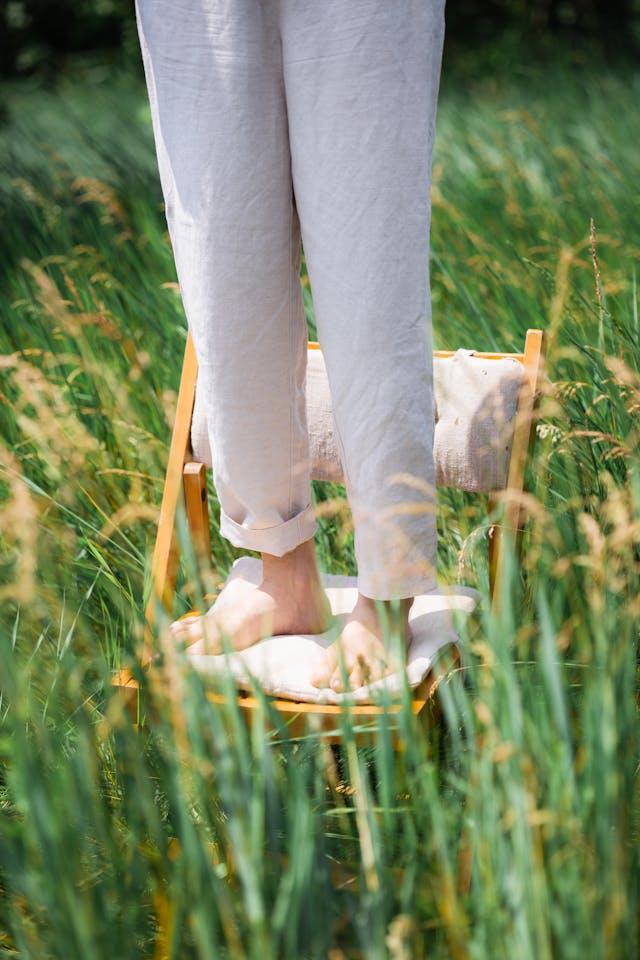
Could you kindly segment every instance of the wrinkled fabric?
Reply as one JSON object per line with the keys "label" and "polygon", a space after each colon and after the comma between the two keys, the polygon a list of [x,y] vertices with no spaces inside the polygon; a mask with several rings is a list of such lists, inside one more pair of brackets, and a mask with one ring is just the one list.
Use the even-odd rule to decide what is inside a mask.
{"label": "wrinkled fabric", "polygon": [[309,451],[304,392],[307,334],[299,278],[302,239],[331,393],[336,428],[354,520],[359,586],[363,594],[380,599],[413,595],[431,589],[435,581],[432,348],[429,288],[429,183],[443,34],[443,0],[137,0],[137,17],[168,223],[185,310],[195,344],[221,510],[221,531],[234,545],[281,556],[314,534],[315,522],[310,500]]}

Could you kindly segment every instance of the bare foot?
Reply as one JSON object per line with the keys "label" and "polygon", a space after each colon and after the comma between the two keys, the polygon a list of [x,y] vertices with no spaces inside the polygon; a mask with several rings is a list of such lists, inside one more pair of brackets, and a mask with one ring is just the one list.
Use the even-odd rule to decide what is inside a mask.
{"label": "bare foot", "polygon": [[312,675],[311,682],[319,688],[329,687],[339,692],[349,689],[354,690],[381,678],[399,667],[385,644],[385,639],[391,632],[398,633],[406,646],[409,638],[408,615],[413,600],[409,599],[392,602],[377,602],[358,593],[356,605],[346,621],[339,639],[328,648],[323,662]]}
{"label": "bare foot", "polygon": [[282,557],[263,554],[263,579],[260,585],[248,591],[241,604],[234,604],[203,616],[191,617],[175,622],[171,628],[173,639],[185,644],[189,655],[219,654],[225,650],[225,640],[233,649],[244,649],[269,636],[287,634],[311,634],[325,632],[331,621],[331,611],[320,581],[313,540],[309,540]]}

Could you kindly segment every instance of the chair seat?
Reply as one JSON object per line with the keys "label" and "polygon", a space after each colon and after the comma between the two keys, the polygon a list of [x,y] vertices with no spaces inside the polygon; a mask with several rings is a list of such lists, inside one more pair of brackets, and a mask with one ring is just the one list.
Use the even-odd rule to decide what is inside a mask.
{"label": "chair seat", "polygon": [[[252,690],[256,684],[269,695],[294,701],[319,704],[368,703],[397,695],[406,683],[416,689],[428,674],[439,650],[458,643],[457,625],[460,618],[468,616],[477,605],[479,594],[469,587],[440,588],[414,599],[409,618],[411,636],[405,671],[399,671],[371,684],[345,694],[315,687],[309,679],[325,650],[338,636],[341,619],[353,609],[357,595],[356,579],[351,577],[324,576],[324,585],[336,623],[328,632],[317,635],[272,636],[245,650],[221,655],[196,655],[189,658],[195,668],[211,677],[232,675],[239,689]],[[261,560],[250,557],[243,557],[236,561],[213,608],[219,610],[227,604],[242,604],[244,597],[257,586],[261,578]]]}

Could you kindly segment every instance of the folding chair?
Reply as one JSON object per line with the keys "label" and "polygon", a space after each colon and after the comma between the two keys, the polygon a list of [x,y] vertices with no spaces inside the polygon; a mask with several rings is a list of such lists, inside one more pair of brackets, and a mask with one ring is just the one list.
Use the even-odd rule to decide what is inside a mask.
{"label": "folding chair", "polygon": [[[505,550],[518,548],[521,505],[527,463],[535,438],[535,412],[543,372],[544,336],[540,330],[528,330],[523,353],[478,353],[468,350],[434,352],[436,423],[434,446],[437,484],[488,495],[489,516],[496,514],[502,499],[501,522],[489,529],[489,580],[493,603],[499,595]],[[211,552],[206,470],[211,466],[206,425],[197,395],[197,360],[190,335],[187,341],[151,573],[151,593],[146,610],[147,647],[143,660],[151,657],[153,631],[160,605],[171,618],[179,559],[176,519],[182,501],[196,557],[206,564]],[[307,401],[314,479],[339,481],[343,475],[332,435],[331,401],[319,344],[311,343],[308,352]],[[336,733],[344,705],[309,703],[275,697],[271,702],[294,737],[306,729],[310,716],[319,727]],[[425,709],[444,673],[433,668],[413,692],[412,709],[417,715]],[[122,669],[115,675],[113,683],[121,692],[134,716],[138,710],[138,684],[130,671]],[[348,706],[354,724],[366,726],[390,710],[388,705],[361,703]],[[239,704],[249,715],[261,706],[258,698],[239,691]],[[211,699],[221,699],[222,694],[211,689]]]}

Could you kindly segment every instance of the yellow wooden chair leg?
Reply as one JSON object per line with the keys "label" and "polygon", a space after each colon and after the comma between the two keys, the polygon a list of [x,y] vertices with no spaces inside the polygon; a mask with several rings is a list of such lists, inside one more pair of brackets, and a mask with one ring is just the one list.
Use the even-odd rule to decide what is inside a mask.
{"label": "yellow wooden chair leg", "polygon": [[178,398],[175,423],[172,436],[155,547],[152,560],[151,577],[151,592],[145,613],[146,621],[144,662],[151,657],[152,628],[156,618],[157,605],[161,604],[167,611],[171,611],[174,596],[179,553],[175,529],[176,516],[179,503],[183,495],[183,466],[190,452],[191,421],[194,403],[197,374],[197,363],[192,340],[189,336],[187,341]]}
{"label": "yellow wooden chair leg", "polygon": [[195,552],[199,561],[208,560],[211,554],[211,548],[206,473],[205,464],[193,462],[187,462],[184,467],[183,475],[186,511],[188,524]]}

